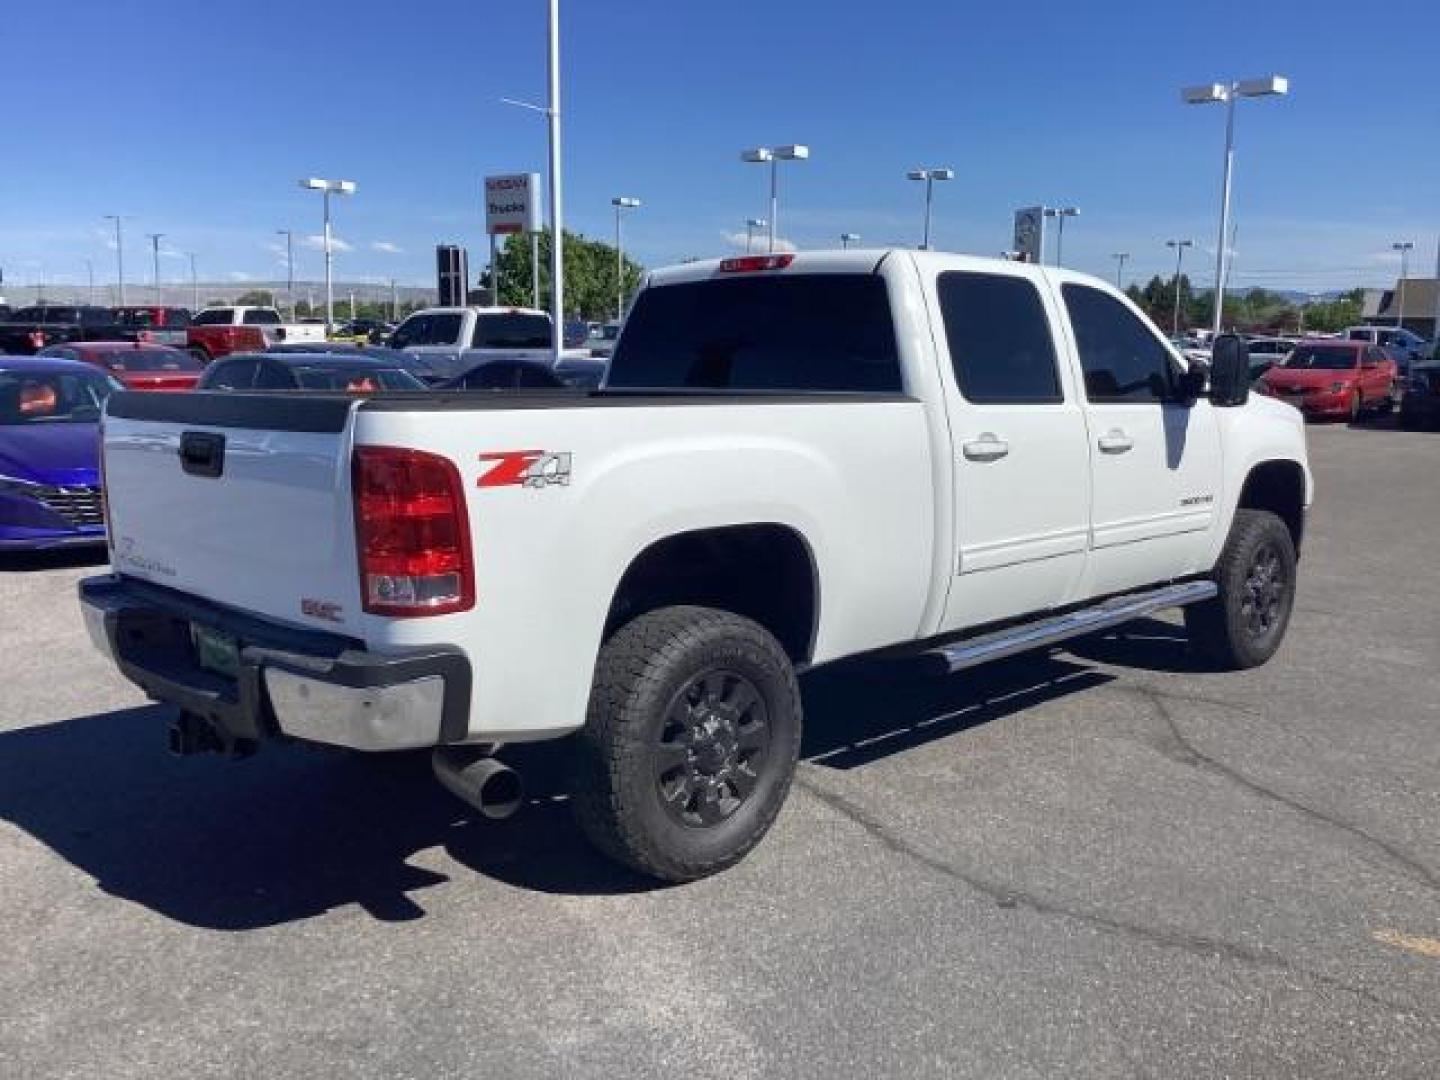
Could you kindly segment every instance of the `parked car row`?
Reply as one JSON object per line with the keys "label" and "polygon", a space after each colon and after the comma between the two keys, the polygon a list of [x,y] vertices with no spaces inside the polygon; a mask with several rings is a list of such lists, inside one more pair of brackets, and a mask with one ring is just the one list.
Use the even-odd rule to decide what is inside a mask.
{"label": "parked car row", "polygon": [[412,315],[394,336],[409,349],[324,340],[322,324],[284,324],[274,308],[212,307],[192,316],[185,309],[133,306],[115,310],[78,308],[20,312],[24,333],[12,341],[28,355],[0,355],[0,548],[48,548],[104,541],[97,449],[99,421],[107,398],[117,389],[153,392],[323,392],[361,395],[399,391],[487,392],[598,387],[607,363],[584,349],[566,349],[559,365],[552,365],[550,323],[546,313],[507,309],[434,309]]}

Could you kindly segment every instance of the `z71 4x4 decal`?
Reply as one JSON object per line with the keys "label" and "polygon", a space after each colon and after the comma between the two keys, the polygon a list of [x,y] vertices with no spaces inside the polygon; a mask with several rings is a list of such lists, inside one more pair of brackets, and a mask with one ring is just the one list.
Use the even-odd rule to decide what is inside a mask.
{"label": "z71 4x4 decal", "polygon": [[482,463],[490,463],[480,475],[477,487],[484,488],[506,486],[518,486],[539,489],[554,485],[566,486],[570,483],[571,469],[571,452],[558,453],[538,450],[480,453],[479,458]]}

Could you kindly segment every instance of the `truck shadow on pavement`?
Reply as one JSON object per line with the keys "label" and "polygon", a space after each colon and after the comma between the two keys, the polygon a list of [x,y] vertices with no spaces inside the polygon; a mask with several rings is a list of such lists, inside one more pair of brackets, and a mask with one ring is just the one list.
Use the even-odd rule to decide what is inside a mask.
{"label": "truck shadow on pavement", "polygon": [[66,548],[32,551],[0,551],[0,573],[16,572],[25,573],[74,568],[100,567],[107,565],[109,556],[108,549],[102,544]]}
{"label": "truck shadow on pavement", "polygon": [[[370,756],[278,746],[240,763],[209,757],[173,758],[163,748],[167,708],[146,706],[0,732],[0,815],[94,878],[101,889],[188,925],[217,930],[255,929],[305,919],[353,903],[381,921],[423,918],[424,890],[450,880],[430,850],[439,846],[463,867],[513,888],[574,895],[626,893],[654,889],[657,883],[619,868],[592,851],[571,818],[566,789],[569,741],[508,748],[504,757],[527,778],[528,805],[508,822],[485,822],[433,781],[427,754]],[[824,767],[850,769],[1109,681],[1112,675],[1065,657],[1041,654],[1009,660],[953,677],[932,675],[921,660],[841,664],[813,672],[803,680],[808,722],[802,756]],[[1173,641],[1146,645],[1136,666],[1184,663],[1184,646]],[[1116,638],[1103,659],[1122,664],[1135,647]]]}

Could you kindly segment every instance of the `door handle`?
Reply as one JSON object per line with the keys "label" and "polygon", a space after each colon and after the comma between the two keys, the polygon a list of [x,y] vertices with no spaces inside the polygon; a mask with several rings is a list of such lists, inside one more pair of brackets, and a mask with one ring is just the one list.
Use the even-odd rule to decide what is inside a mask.
{"label": "door handle", "polygon": [[1126,452],[1133,448],[1134,440],[1121,429],[1112,429],[1098,439],[1098,447],[1103,453],[1112,454],[1118,454]]}
{"label": "door handle", "polygon": [[966,442],[962,446],[963,454],[967,459],[977,461],[992,461],[1005,457],[1010,452],[1008,443],[998,438],[992,433],[985,432],[978,439]]}

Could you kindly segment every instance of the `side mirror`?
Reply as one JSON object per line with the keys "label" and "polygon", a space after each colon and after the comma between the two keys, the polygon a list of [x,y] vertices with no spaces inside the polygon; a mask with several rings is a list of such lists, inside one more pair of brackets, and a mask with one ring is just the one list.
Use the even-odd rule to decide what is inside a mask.
{"label": "side mirror", "polygon": [[1208,376],[1208,372],[1204,364],[1192,360],[1188,368],[1177,373],[1174,380],[1174,397],[1182,404],[1191,405],[1205,394]]}
{"label": "side mirror", "polygon": [[1239,336],[1225,333],[1215,338],[1212,348],[1210,371],[1210,397],[1215,406],[1230,407],[1244,405],[1248,398],[1251,382],[1248,347]]}

